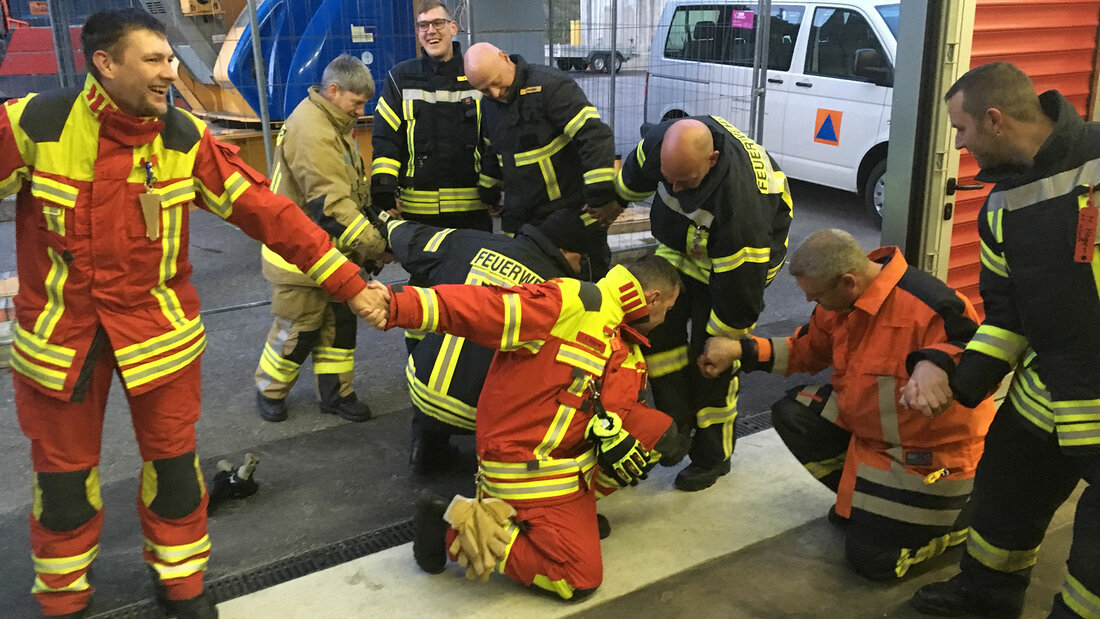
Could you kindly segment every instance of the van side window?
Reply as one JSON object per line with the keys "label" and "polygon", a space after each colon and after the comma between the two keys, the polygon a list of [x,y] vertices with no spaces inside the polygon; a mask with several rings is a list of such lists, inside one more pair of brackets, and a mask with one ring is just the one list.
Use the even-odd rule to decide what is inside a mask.
{"label": "van side window", "polygon": [[[751,66],[753,62],[757,21],[753,14],[756,4],[738,5],[695,5],[678,7],[672,17],[664,50],[665,57],[719,64]],[[785,70],[790,68],[795,43],[804,12],[803,7],[787,6],[772,6],[769,39],[768,69]]]}
{"label": "van side window", "polygon": [[862,79],[853,75],[856,51],[862,49],[874,49],[882,59],[886,58],[883,47],[871,26],[863,15],[853,10],[837,8],[816,8],[811,26],[809,42],[806,58],[805,73],[809,74],[856,80]]}

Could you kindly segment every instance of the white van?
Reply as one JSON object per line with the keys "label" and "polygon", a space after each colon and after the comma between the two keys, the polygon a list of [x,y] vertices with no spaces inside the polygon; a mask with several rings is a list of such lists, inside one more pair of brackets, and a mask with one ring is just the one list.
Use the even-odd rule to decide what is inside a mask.
{"label": "white van", "polygon": [[[871,216],[881,220],[899,8],[899,1],[846,0],[837,2],[778,0],[771,5],[767,82],[764,109],[763,144],[789,177],[862,194]],[[720,115],[747,132],[750,127],[749,117],[755,30],[760,24],[755,3],[717,0],[670,0],[665,6],[653,40],[646,87],[645,120],[652,123],[676,117],[709,114]]]}

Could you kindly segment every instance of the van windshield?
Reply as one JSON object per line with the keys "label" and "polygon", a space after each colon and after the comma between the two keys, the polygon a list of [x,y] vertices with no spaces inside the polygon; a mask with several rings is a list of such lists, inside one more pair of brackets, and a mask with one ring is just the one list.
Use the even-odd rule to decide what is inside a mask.
{"label": "van windshield", "polygon": [[885,22],[887,26],[896,39],[898,35],[898,24],[899,20],[900,4],[876,5],[876,9]]}

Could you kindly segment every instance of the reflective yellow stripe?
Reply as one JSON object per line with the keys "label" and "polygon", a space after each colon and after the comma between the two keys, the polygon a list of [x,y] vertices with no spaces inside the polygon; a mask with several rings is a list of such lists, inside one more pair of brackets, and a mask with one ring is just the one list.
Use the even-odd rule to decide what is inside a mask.
{"label": "reflective yellow stripe", "polygon": [[963,543],[966,539],[966,530],[962,529],[934,538],[923,546],[915,550],[902,547],[895,569],[896,577],[903,577],[911,566],[940,555],[949,548]]}
{"label": "reflective yellow stripe", "polygon": [[503,180],[496,178],[492,177],[482,173],[483,174],[479,174],[479,186],[485,188],[489,188],[501,185]]}
{"label": "reflective yellow stripe", "polygon": [[1015,365],[1029,345],[1025,337],[1005,329],[986,324],[982,324],[966,347],[966,350],[972,350],[1003,361],[1011,365]]}
{"label": "reflective yellow stripe", "polygon": [[559,135],[546,145],[535,149],[518,153],[514,157],[516,167],[539,163],[541,161],[549,158],[558,152],[567,145],[570,141],[569,137],[565,135]]}
{"label": "reflective yellow stripe", "polygon": [[161,580],[166,580],[186,577],[194,574],[198,572],[206,570],[209,561],[208,556],[175,565],[166,565],[155,562],[152,565]]}
{"label": "reflective yellow stripe", "polygon": [[398,176],[400,169],[400,163],[395,159],[383,157],[376,157],[372,163],[372,175],[377,174],[387,174],[396,177]]}
{"label": "reflective yellow stripe", "polygon": [[117,350],[115,356],[117,361],[120,366],[132,365],[154,356],[162,354],[185,343],[202,334],[204,330],[202,323],[198,316],[185,322],[173,330],[146,340]]}
{"label": "reflective yellow stripe", "polygon": [[477,187],[461,187],[457,188],[444,188],[437,191],[417,190],[403,188],[399,191],[402,202],[402,211],[417,214],[425,214],[429,215],[452,212],[467,212],[481,210],[486,208],[480,199]]}
{"label": "reflective yellow stripe", "polygon": [[1009,388],[1008,397],[1017,411],[1026,419],[1046,432],[1052,432],[1055,427],[1053,408],[1049,393],[1034,367],[1025,363],[1024,367],[1016,370]]}
{"label": "reflective yellow stripe", "polygon": [[65,309],[63,291],[68,275],[68,266],[64,259],[53,248],[47,247],[47,253],[51,261],[51,266],[45,281],[47,300],[42,312],[37,319],[34,326],[34,333],[47,340],[52,334]]}
{"label": "reflective yellow stripe", "polygon": [[534,461],[538,468],[531,471],[527,463],[482,462],[481,468],[484,475],[482,482],[483,489],[488,495],[512,501],[550,498],[566,496],[582,491],[581,479],[586,479],[596,464],[594,451],[590,451],[578,459],[541,459]]}
{"label": "reflective yellow stripe", "polygon": [[985,242],[980,242],[980,258],[981,264],[997,276],[1004,278],[1009,278],[1009,271],[1007,262],[1003,256],[993,251]]}
{"label": "reflective yellow stripe", "polygon": [[346,258],[334,247],[326,252],[305,274],[319,284],[323,284],[323,282],[337,270],[347,262]]}
{"label": "reflective yellow stripe", "polygon": [[710,268],[709,259],[701,260],[697,260],[660,243],[659,242],[655,254],[663,258],[671,264],[683,274],[705,284],[709,284],[710,273],[709,266]]}
{"label": "reflective yellow stripe", "polygon": [[238,199],[252,184],[239,172],[235,171],[224,181],[224,186],[231,202],[235,203]]}
{"label": "reflective yellow stripe", "polygon": [[63,390],[67,373],[43,366],[37,364],[23,355],[19,349],[12,348],[10,361],[12,368],[24,376],[33,380],[44,387],[58,391]]}
{"label": "reflective yellow stripe", "polygon": [[179,545],[157,545],[147,538],[144,539],[144,545],[145,549],[152,551],[158,560],[168,563],[174,563],[192,558],[196,555],[208,552],[211,548],[211,543],[208,534],[196,541],[191,543]]}
{"label": "reflective yellow stripe", "polygon": [[232,200],[227,192],[215,193],[202,182],[196,179],[199,191],[202,196],[205,203],[209,210],[225,220],[232,215]]}
{"label": "reflective yellow stripe", "polygon": [[314,370],[316,374],[336,374],[349,373],[354,371],[354,350],[331,347],[315,347],[312,352],[313,358]]}
{"label": "reflective yellow stripe", "polygon": [[638,166],[641,169],[644,165],[646,160],[646,156],[644,150],[644,139],[639,141],[635,149],[635,155]]}
{"label": "reflective yellow stripe", "polygon": [[615,172],[614,168],[609,167],[605,168],[598,168],[585,172],[583,176],[585,185],[603,182],[613,182],[615,178]]}
{"label": "reflective yellow stripe", "polygon": [[434,391],[440,393],[447,393],[456,367],[458,357],[464,344],[464,340],[451,334],[444,335],[429,378],[429,387]]}
{"label": "reflective yellow stripe", "polygon": [[685,345],[670,350],[646,355],[645,359],[648,370],[648,374],[650,378],[658,378],[686,368],[689,363],[687,346]]}
{"label": "reflective yellow stripe", "polygon": [[34,197],[63,205],[69,208],[75,207],[79,192],[76,187],[63,183],[51,178],[37,175],[33,175],[31,182],[31,193]]}
{"label": "reflective yellow stripe", "polygon": [[746,262],[767,264],[770,259],[770,247],[745,247],[732,255],[718,258],[712,258],[712,271],[717,273],[732,271],[736,269]]}
{"label": "reflective yellow stripe", "polygon": [[736,339],[746,336],[750,334],[755,324],[750,325],[745,328],[735,328],[725,323],[717,316],[716,312],[712,310],[707,325],[707,331],[710,335],[723,336]]}
{"label": "reflective yellow stripe", "polygon": [[[432,417],[450,425],[467,430],[474,431],[476,424],[476,408],[465,403],[460,400],[449,395],[444,391],[431,388],[416,377],[416,371],[414,361],[410,355],[406,370],[406,377],[408,382],[410,397],[419,410]],[[449,383],[445,388],[449,388]]]}
{"label": "reflective yellow stripe", "polygon": [[437,293],[429,288],[424,288],[414,287],[413,290],[417,295],[421,304],[422,319],[418,329],[424,331],[435,331],[438,326],[439,307]]}
{"label": "reflective yellow stripe", "polygon": [[501,574],[505,573],[507,560],[510,555],[511,550],[519,534],[520,530],[517,524],[513,521],[509,521],[509,523],[505,530],[509,536],[509,540],[504,550],[503,557],[498,563],[495,568],[495,571]]}
{"label": "reflective yellow stripe", "polygon": [[32,594],[47,593],[54,593],[78,591],[83,591],[90,588],[90,584],[88,583],[86,574],[83,574],[71,584],[59,587],[51,587],[47,585],[37,576],[32,589]]}
{"label": "reflective yellow stripe", "polygon": [[371,225],[368,219],[363,215],[359,213],[345,229],[343,233],[335,240],[336,247],[342,251],[350,251],[352,247],[367,228]]}
{"label": "reflective yellow stripe", "polygon": [[583,347],[569,342],[563,342],[560,347],[555,361],[578,368],[596,377],[602,376],[607,360],[605,357],[595,354]]}
{"label": "reflective yellow stripe", "polygon": [[275,164],[275,168],[271,178],[271,183],[270,188],[272,192],[279,193],[283,177],[283,166],[281,161],[277,160]]}
{"label": "reflective yellow stripe", "polygon": [[505,351],[515,350],[520,342],[520,335],[522,316],[522,306],[518,295],[513,293],[503,295],[502,299],[504,314],[500,350]]}
{"label": "reflective yellow stripe", "polygon": [[[532,452],[537,460],[550,460],[550,454],[559,447],[576,412],[575,408],[564,404],[560,404],[552,420],[539,444]],[[580,398],[584,397],[587,384],[586,376],[575,377],[566,391]]]}
{"label": "reflective yellow stripe", "polygon": [[[183,212],[181,208],[170,207],[166,204],[162,204],[160,217],[161,235],[161,256],[158,273],[158,283],[149,291],[157,300],[162,313],[170,324],[178,325],[187,322],[185,313],[177,295],[166,283],[176,276],[181,240]],[[171,192],[178,197],[174,203],[179,205],[186,196],[188,201],[194,194],[189,187],[178,187]]]}
{"label": "reflective yellow stripe", "polygon": [[1068,574],[1061,591],[1063,600],[1069,608],[1082,617],[1093,619],[1100,618],[1100,596],[1090,591],[1078,580],[1072,574]]}
{"label": "reflective yellow stripe", "polygon": [[967,552],[972,557],[990,569],[1001,572],[1015,572],[1033,566],[1036,562],[1039,547],[1025,550],[1010,550],[999,548],[989,543],[974,528],[968,528]]}
{"label": "reflective yellow stripe", "polygon": [[574,595],[574,590],[565,579],[551,580],[546,576],[542,574],[536,574],[533,579],[532,585],[556,594],[563,599],[571,599]]}
{"label": "reflective yellow stripe", "polygon": [[446,228],[434,234],[424,246],[423,251],[429,253],[436,252],[440,247],[445,238],[456,230],[452,228]]}
{"label": "reflective yellow stripe", "polygon": [[1056,418],[1059,423],[1069,423],[1100,422],[1100,399],[1089,399],[1087,400],[1062,400],[1053,402],[1052,405]]}
{"label": "reflective yellow stripe", "polygon": [[406,177],[411,178],[414,176],[415,168],[415,149],[414,134],[416,122],[413,112],[413,101],[402,101],[403,115],[406,124],[406,136],[408,157],[408,161],[405,170]]}
{"label": "reflective yellow stripe", "polygon": [[[697,427],[702,428],[720,424],[729,424],[732,428],[732,423],[738,414],[737,407],[737,398],[739,387],[739,379],[736,375],[730,380],[724,402],[720,406],[702,407],[696,414],[696,421]],[[734,361],[732,368],[735,373],[740,365],[738,361]]]}
{"label": "reflective yellow stripe", "polygon": [[570,138],[574,137],[588,120],[594,119],[599,121],[600,117],[597,110],[594,106],[586,106],[579,111],[566,125],[564,129],[564,134]]}
{"label": "reflective yellow stripe", "polygon": [[843,469],[846,461],[847,452],[845,451],[834,457],[813,462],[804,463],[803,466],[816,479],[820,480],[832,473]]}
{"label": "reflective yellow stripe", "polygon": [[160,196],[162,200],[161,208],[167,208],[191,201],[195,196],[194,183],[192,179],[188,178],[165,186],[156,188],[153,193]]}
{"label": "reflective yellow stripe", "polygon": [[16,169],[8,176],[0,181],[0,197],[5,197],[15,193],[20,190],[28,171],[28,166],[23,166]]}
{"label": "reflective yellow stripe", "polygon": [[89,550],[81,554],[67,557],[45,558],[32,554],[32,559],[35,573],[56,575],[72,573],[87,568],[97,556],[100,548],[97,543]]}
{"label": "reflective yellow stripe", "polygon": [[166,357],[157,359],[153,361],[136,365],[121,371],[122,379],[128,388],[134,388],[181,370],[186,367],[204,351],[206,343],[205,333],[199,339],[186,348]]}
{"label": "reflective yellow stripe", "polygon": [[384,98],[380,98],[376,107],[376,112],[390,127],[394,132],[398,131],[400,124],[400,119],[395,112]]}
{"label": "reflective yellow stripe", "polygon": [[643,201],[653,194],[653,191],[639,192],[633,190],[626,185],[622,175],[622,169],[615,177],[615,185],[617,193],[626,200],[632,202],[638,202]]}
{"label": "reflective yellow stripe", "polygon": [[66,368],[71,367],[75,354],[75,349],[48,343],[46,339],[24,329],[16,322],[13,337],[13,343],[16,348],[20,348],[31,354],[36,360],[45,361],[51,364]]}
{"label": "reflective yellow stripe", "polygon": [[772,347],[772,374],[786,375],[788,369],[789,357],[789,343],[787,338],[771,338],[770,340]]}
{"label": "reflective yellow stripe", "polygon": [[293,383],[297,379],[300,369],[300,365],[282,357],[269,343],[265,343],[259,364],[262,371],[275,381],[285,384]]}

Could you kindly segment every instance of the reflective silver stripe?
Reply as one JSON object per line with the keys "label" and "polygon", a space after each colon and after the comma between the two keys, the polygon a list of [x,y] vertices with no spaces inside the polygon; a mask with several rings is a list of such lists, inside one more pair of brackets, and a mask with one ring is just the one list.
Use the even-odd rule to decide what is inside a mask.
{"label": "reflective silver stripe", "polygon": [[689,219],[698,227],[705,227],[710,228],[714,217],[713,213],[702,209],[698,209],[693,212],[689,213],[683,210],[678,199],[670,193],[665,183],[662,182],[658,184],[657,193],[666,206],[675,212]]}
{"label": "reflective silver stripe", "polygon": [[1076,168],[1034,181],[1018,187],[990,193],[987,199],[987,211],[994,211],[1005,209],[1011,211],[1030,206],[1043,201],[1068,194],[1078,187],[1094,184],[1100,176],[1100,159],[1093,159]]}
{"label": "reflective silver stripe", "polygon": [[447,391],[453,371],[455,362],[465,340],[452,334],[446,334],[444,338],[430,376],[428,385],[432,390],[443,393]]}
{"label": "reflective silver stripe", "polygon": [[789,359],[789,353],[788,342],[786,338],[771,338],[772,352],[773,362],[772,373],[783,375],[787,374]]}
{"label": "reflective silver stripe", "polygon": [[481,92],[477,90],[449,91],[448,90],[432,91],[427,91],[420,89],[402,89],[402,98],[408,101],[424,101],[428,103],[457,103],[467,98],[471,98],[476,100],[480,100],[482,96]]}
{"label": "reflective silver stripe", "polygon": [[1082,617],[1091,618],[1100,617],[1100,592],[1091,592],[1077,579],[1072,574],[1068,574],[1061,591],[1063,601],[1075,612]]}
{"label": "reflective silver stripe", "polygon": [[375,110],[391,128],[395,132],[399,129],[400,123],[400,119],[385,99],[380,98]]}
{"label": "reflective silver stripe", "polygon": [[853,509],[858,509],[885,517],[893,520],[927,526],[950,527],[956,522],[960,510],[936,510],[897,503],[890,500],[856,491],[853,495],[851,504]]}
{"label": "reflective silver stripe", "polygon": [[950,477],[941,478],[933,484],[925,484],[922,476],[908,473],[900,468],[888,471],[861,463],[857,472],[858,477],[879,485],[916,492],[920,494],[944,497],[961,497],[969,494],[973,488],[973,479],[954,479]]}
{"label": "reflective silver stripe", "polygon": [[901,444],[900,431],[897,411],[896,378],[892,376],[877,376],[876,379],[878,388],[880,420],[882,430],[883,440],[890,446],[885,450],[897,463],[901,463],[903,459],[903,450]]}

